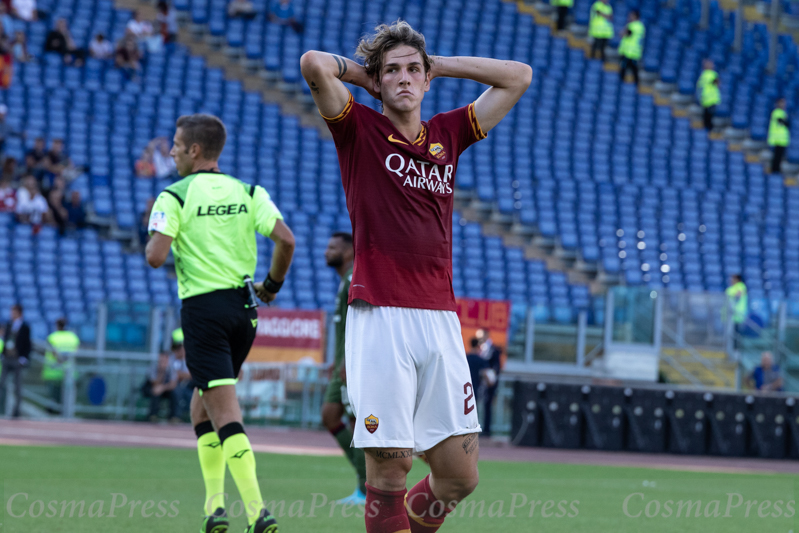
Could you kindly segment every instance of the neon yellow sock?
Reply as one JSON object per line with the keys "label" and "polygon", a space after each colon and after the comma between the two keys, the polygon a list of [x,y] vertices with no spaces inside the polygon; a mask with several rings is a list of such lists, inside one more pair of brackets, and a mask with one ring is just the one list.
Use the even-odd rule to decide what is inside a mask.
{"label": "neon yellow sock", "polygon": [[203,435],[198,438],[198,453],[202,472],[205,484],[206,494],[204,509],[205,515],[211,515],[219,507],[225,508],[224,490],[225,476],[225,459],[219,437],[214,431]]}
{"label": "neon yellow sock", "polygon": [[245,433],[237,433],[227,438],[222,446],[228,467],[240,493],[249,524],[255,523],[263,506],[263,501],[256,473],[256,464],[253,451],[249,439]]}

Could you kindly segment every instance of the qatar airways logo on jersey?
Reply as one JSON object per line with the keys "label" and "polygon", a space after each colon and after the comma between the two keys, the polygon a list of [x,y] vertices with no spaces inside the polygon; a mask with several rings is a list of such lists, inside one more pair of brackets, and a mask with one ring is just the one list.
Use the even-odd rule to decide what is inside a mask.
{"label": "qatar airways logo on jersey", "polygon": [[415,160],[411,158],[404,158],[401,154],[391,153],[385,160],[386,169],[404,180],[403,187],[408,186],[414,188],[429,190],[441,194],[453,194],[452,184],[454,164],[436,165],[425,161]]}

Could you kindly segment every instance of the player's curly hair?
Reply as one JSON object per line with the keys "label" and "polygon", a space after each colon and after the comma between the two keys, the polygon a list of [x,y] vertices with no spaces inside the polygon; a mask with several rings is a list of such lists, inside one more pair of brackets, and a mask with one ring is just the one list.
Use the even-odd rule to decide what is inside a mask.
{"label": "player's curly hair", "polygon": [[424,36],[419,32],[413,29],[409,23],[400,19],[390,25],[381,24],[376,27],[374,35],[361,39],[356,49],[355,56],[363,59],[364,67],[368,75],[379,80],[386,52],[402,45],[406,45],[415,48],[421,56],[425,73],[429,72],[433,62],[426,52],[426,45]]}

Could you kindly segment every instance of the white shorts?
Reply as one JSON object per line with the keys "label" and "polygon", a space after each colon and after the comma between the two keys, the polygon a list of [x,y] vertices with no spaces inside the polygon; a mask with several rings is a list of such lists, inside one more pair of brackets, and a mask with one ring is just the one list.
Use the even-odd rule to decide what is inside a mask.
{"label": "white shorts", "polygon": [[357,299],[349,306],[346,323],[345,349],[348,396],[356,418],[353,442],[355,448],[412,448],[416,454],[427,450],[451,436],[480,432],[475,397],[461,334],[460,322],[455,312],[407,308],[374,306]]}

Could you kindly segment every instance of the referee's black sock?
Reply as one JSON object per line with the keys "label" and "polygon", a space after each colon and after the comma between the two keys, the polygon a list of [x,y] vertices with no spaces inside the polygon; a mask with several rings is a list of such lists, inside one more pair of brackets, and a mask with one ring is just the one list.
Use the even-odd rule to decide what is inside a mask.
{"label": "referee's black sock", "polygon": [[210,421],[198,423],[194,428],[198,441],[198,454],[206,490],[206,496],[204,508],[204,514],[209,515],[213,514],[216,509],[225,507],[224,495],[225,461],[220,440]]}

